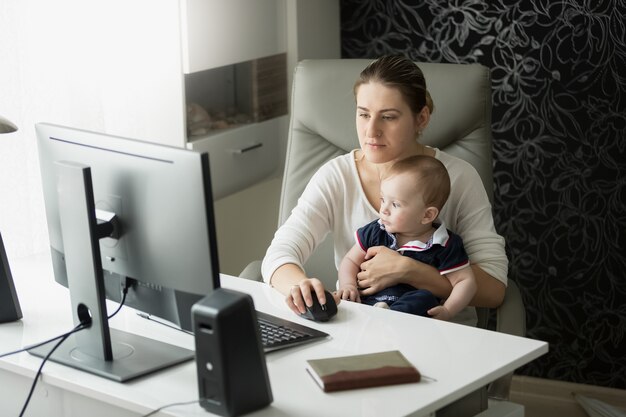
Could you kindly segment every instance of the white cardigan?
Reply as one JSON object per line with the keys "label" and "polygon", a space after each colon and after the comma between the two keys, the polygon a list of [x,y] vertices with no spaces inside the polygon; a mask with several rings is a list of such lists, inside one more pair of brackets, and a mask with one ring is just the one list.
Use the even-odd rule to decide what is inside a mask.
{"label": "white cardigan", "polygon": [[[361,185],[355,161],[355,150],[328,161],[314,174],[288,219],[277,231],[263,261],[262,270],[263,278],[267,283],[275,270],[282,265],[292,263],[302,267],[314,250],[324,239],[329,232],[333,231],[335,267],[339,265],[343,257],[354,243],[354,231],[377,218],[378,214],[368,201]],[[451,180],[451,193],[439,216],[449,229],[461,236],[471,263],[480,265],[482,269],[506,285],[508,268],[504,239],[495,230],[490,203],[477,171],[467,162],[435,149],[435,156],[447,167]]]}

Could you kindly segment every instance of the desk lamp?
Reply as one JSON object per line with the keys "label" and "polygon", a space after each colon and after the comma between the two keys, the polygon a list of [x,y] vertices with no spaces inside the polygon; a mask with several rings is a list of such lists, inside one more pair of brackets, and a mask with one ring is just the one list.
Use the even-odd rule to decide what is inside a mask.
{"label": "desk lamp", "polygon": [[10,133],[14,132],[18,130],[16,126],[11,122],[0,115],[0,134],[5,133]]}
{"label": "desk lamp", "polygon": [[[11,322],[22,318],[22,314],[10,269],[1,234],[0,235],[0,323]],[[18,128],[12,123],[0,115],[0,133],[8,133],[15,132]]]}

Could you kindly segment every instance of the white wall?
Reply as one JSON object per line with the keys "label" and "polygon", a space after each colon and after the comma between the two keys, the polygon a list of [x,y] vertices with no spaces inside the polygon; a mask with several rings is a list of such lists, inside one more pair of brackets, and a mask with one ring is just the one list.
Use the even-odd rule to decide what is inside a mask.
{"label": "white wall", "polygon": [[[42,121],[140,139],[171,143],[171,137],[179,138],[182,147],[184,136],[184,92],[182,68],[180,57],[180,30],[178,0],[132,0],[85,1],[81,0],[1,0],[0,8],[0,113],[20,127],[18,132],[0,136],[0,228],[9,256],[23,256],[47,250],[47,233],[42,200],[34,128],[34,124]],[[154,123],[154,114],[168,115],[167,123]]]}

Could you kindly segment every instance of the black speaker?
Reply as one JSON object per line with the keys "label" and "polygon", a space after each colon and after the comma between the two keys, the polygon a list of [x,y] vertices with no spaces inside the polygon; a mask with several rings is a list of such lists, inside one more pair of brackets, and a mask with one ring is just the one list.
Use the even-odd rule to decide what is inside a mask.
{"label": "black speaker", "polygon": [[265,407],[273,401],[271,389],[253,301],[250,295],[227,289],[219,288],[192,306],[192,313],[194,329],[198,386],[201,406],[210,412],[224,416],[233,417]]}
{"label": "black speaker", "polygon": [[22,318],[22,313],[15,288],[2,238],[0,234],[0,323],[11,322]]}

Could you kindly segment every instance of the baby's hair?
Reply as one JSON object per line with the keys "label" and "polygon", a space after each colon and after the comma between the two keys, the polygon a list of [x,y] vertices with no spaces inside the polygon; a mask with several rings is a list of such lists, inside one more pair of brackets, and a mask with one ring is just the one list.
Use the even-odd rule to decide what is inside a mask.
{"label": "baby's hair", "polygon": [[425,206],[434,206],[440,211],[447,200],[450,193],[450,178],[448,172],[443,163],[433,157],[425,155],[415,155],[395,162],[388,172],[385,178],[389,178],[396,175],[408,173],[415,179],[415,185],[416,189],[422,192]]}

